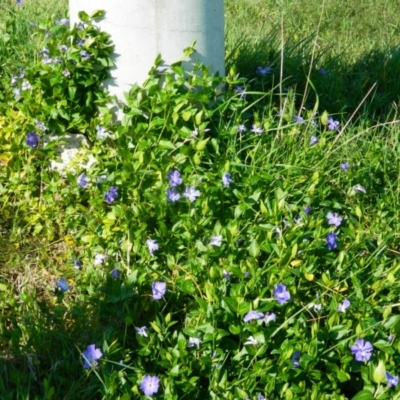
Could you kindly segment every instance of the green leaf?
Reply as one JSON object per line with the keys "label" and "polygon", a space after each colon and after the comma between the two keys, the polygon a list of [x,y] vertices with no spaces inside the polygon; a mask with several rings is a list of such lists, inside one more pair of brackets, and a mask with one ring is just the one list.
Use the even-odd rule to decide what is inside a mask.
{"label": "green leaf", "polygon": [[374,400],[374,397],[372,393],[366,390],[362,390],[354,396],[351,400]]}

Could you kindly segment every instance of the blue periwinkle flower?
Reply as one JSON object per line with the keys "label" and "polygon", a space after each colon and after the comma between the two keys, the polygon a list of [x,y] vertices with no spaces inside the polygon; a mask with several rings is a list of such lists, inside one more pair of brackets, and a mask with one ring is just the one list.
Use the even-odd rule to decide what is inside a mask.
{"label": "blue periwinkle flower", "polygon": [[310,146],[316,145],[315,144],[319,141],[317,137],[313,136],[311,136],[310,139]]}
{"label": "blue periwinkle flower", "polygon": [[81,50],[80,53],[80,55],[82,59],[83,60],[87,61],[88,60],[91,58],[90,53],[89,55],[88,51],[84,50]]}
{"label": "blue periwinkle flower", "polygon": [[115,279],[119,279],[121,275],[121,271],[119,269],[115,268],[110,272],[111,277]]}
{"label": "blue periwinkle flower", "polygon": [[247,129],[245,125],[243,124],[241,124],[237,126],[237,131],[240,133],[242,133],[246,131]]}
{"label": "blue periwinkle flower", "polygon": [[387,372],[386,373],[386,378],[388,382],[388,388],[392,387],[396,387],[398,386],[399,378],[398,376],[395,376]]}
{"label": "blue periwinkle flower", "polygon": [[340,165],[341,169],[345,172],[347,172],[347,171],[349,167],[349,166],[348,162],[345,162]]}
{"label": "blue periwinkle flower", "polygon": [[339,217],[337,213],[335,213],[329,212],[326,216],[327,220],[328,218],[328,223],[329,225],[333,225],[337,227],[339,227],[341,224],[343,218]]}
{"label": "blue periwinkle flower", "polygon": [[358,339],[352,347],[351,345],[351,351],[354,356],[356,361],[363,362],[369,361],[372,356],[373,347],[371,343],[367,341],[367,342],[363,339]]}
{"label": "blue periwinkle flower", "polygon": [[89,181],[90,180],[86,177],[85,173],[83,173],[78,176],[77,181],[78,186],[79,186],[84,189],[86,189],[88,185]]}
{"label": "blue periwinkle flower", "polygon": [[27,134],[26,140],[26,144],[31,147],[33,148],[37,147],[37,146],[39,142],[39,136],[35,133],[37,132],[32,131]]}
{"label": "blue periwinkle flower", "polygon": [[250,322],[248,321],[256,320],[264,318],[264,314],[263,313],[252,310],[248,312],[243,319],[244,322]]}
{"label": "blue periwinkle flower", "polygon": [[170,188],[166,190],[167,200],[170,202],[177,202],[180,198],[181,197],[179,193],[175,188]]}
{"label": "blue periwinkle flower", "polygon": [[87,349],[82,352],[82,353],[84,360],[84,368],[89,369],[92,365],[94,368],[97,364],[97,360],[101,358],[103,354],[100,350],[101,349],[96,349],[94,344],[90,345],[88,345]]}
{"label": "blue periwinkle flower", "polygon": [[311,208],[309,205],[304,208],[304,212],[307,214],[310,214],[312,209]]}
{"label": "blue periwinkle flower", "polygon": [[258,135],[258,134],[262,134],[264,131],[264,129],[259,126],[258,126],[254,124],[252,126],[251,132],[252,132]]}
{"label": "blue periwinkle flower", "polygon": [[212,236],[209,244],[212,246],[219,247],[222,245],[222,235],[215,235],[217,236]]}
{"label": "blue periwinkle flower", "polygon": [[327,235],[326,239],[327,247],[328,250],[332,250],[336,248],[337,246],[337,235],[333,232],[331,232]]}
{"label": "blue periwinkle flower", "polygon": [[287,290],[285,285],[283,284],[278,284],[275,286],[274,295],[275,299],[282,305],[289,301],[291,297],[289,292]]}
{"label": "blue periwinkle flower", "polygon": [[338,305],[337,310],[339,312],[345,313],[348,307],[349,308],[351,304],[352,303],[348,300],[346,298],[343,302]]}
{"label": "blue periwinkle flower", "polygon": [[267,66],[267,67],[258,66],[256,70],[256,73],[260,75],[266,75],[271,73],[272,72],[272,68]]}
{"label": "blue periwinkle flower", "polygon": [[297,350],[293,354],[291,361],[294,368],[298,368],[300,365],[299,359],[300,361],[301,352]]}
{"label": "blue periwinkle flower", "polygon": [[159,250],[159,246],[156,241],[157,240],[149,239],[146,242],[146,244],[148,248],[150,255],[153,256],[155,251]]}
{"label": "blue periwinkle flower", "polygon": [[183,196],[187,198],[190,202],[194,202],[196,199],[196,198],[200,196],[200,191],[198,190],[194,187],[186,187],[185,191],[183,194]]}
{"label": "blue periwinkle flower", "polygon": [[161,300],[164,296],[166,292],[166,283],[164,282],[155,282],[152,285],[153,300]]}
{"label": "blue periwinkle flower", "polygon": [[183,180],[182,180],[180,172],[177,170],[171,170],[168,174],[169,183],[171,187],[175,187],[180,185],[181,183],[182,185]]}
{"label": "blue periwinkle flower", "polygon": [[22,6],[22,0],[16,0],[16,5],[20,7]]}
{"label": "blue periwinkle flower", "polygon": [[145,396],[152,396],[158,392],[159,388],[159,378],[152,376],[146,375],[143,379],[140,384],[140,387],[143,392]]}
{"label": "blue periwinkle flower", "polygon": [[327,128],[328,126],[328,130],[338,130],[340,123],[332,118],[330,117],[328,117],[327,124],[328,122]]}
{"label": "blue periwinkle flower", "polygon": [[116,187],[112,187],[105,193],[104,197],[105,201],[109,204],[110,204],[115,201],[118,197],[118,192]]}
{"label": "blue periwinkle flower", "polygon": [[301,116],[295,115],[294,118],[296,122],[296,123],[300,124],[304,124],[305,122],[303,118]]}
{"label": "blue periwinkle flower", "polygon": [[139,335],[143,337],[148,337],[147,332],[148,328],[145,326],[141,327],[135,327],[135,329],[138,334]]}
{"label": "blue periwinkle flower", "polygon": [[71,286],[69,286],[65,278],[61,278],[60,280],[56,281],[56,287],[63,291],[67,291],[73,287]]}
{"label": "blue periwinkle flower", "polygon": [[233,183],[233,180],[231,178],[231,174],[229,173],[224,173],[222,177],[222,182],[225,187],[229,187],[230,183]]}

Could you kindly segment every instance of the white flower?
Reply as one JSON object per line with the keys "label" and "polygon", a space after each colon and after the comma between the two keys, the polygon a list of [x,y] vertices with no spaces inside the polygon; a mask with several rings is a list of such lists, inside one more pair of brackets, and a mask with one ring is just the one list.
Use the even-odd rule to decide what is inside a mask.
{"label": "white flower", "polygon": [[189,202],[193,202],[197,199],[196,198],[200,196],[200,191],[198,190],[194,187],[186,187],[186,189],[184,193],[183,192],[183,196],[189,199],[191,201]]}
{"label": "white flower", "polygon": [[266,313],[263,319],[263,321],[266,325],[270,322],[275,321],[277,317],[275,313]]}
{"label": "white flower", "polygon": [[358,184],[354,186],[353,189],[356,192],[361,192],[365,194],[366,194],[366,189],[362,186],[359,184]]}
{"label": "white flower", "polygon": [[187,347],[189,348],[196,347],[197,347],[198,350],[200,346],[200,339],[191,337],[190,336]]}
{"label": "white flower", "polygon": [[264,132],[264,130],[260,127],[256,125],[252,125],[251,133],[252,132],[256,134],[260,134]]}
{"label": "white flower", "polygon": [[333,213],[329,212],[326,216],[327,220],[328,218],[328,223],[329,225],[333,225],[337,227],[338,227],[341,225],[342,219],[343,218],[339,217],[337,213]]}
{"label": "white flower", "polygon": [[147,329],[149,329],[145,326],[141,327],[135,327],[136,332],[141,336],[144,337],[148,337],[147,333]]}
{"label": "white flower", "polygon": [[159,247],[156,241],[157,240],[149,239],[146,242],[150,255],[153,256],[155,251],[159,250]]}
{"label": "white flower", "polygon": [[244,344],[245,345],[257,345],[259,343],[257,339],[256,339],[252,336],[250,336]]}
{"label": "white flower", "polygon": [[316,313],[317,312],[322,310],[322,304],[315,304],[313,305],[313,309]]}
{"label": "white flower", "polygon": [[211,239],[209,244],[212,246],[220,247],[222,244],[222,235],[216,235],[218,236],[213,236]]}
{"label": "white flower", "polygon": [[25,91],[26,90],[32,90],[32,86],[31,85],[28,81],[25,80],[22,82],[21,89]]}
{"label": "white flower", "polygon": [[110,135],[106,128],[101,126],[97,126],[96,129],[96,134],[98,139],[106,139]]}
{"label": "white flower", "polygon": [[96,254],[95,258],[94,265],[98,265],[103,264],[107,257],[107,255],[103,254]]}

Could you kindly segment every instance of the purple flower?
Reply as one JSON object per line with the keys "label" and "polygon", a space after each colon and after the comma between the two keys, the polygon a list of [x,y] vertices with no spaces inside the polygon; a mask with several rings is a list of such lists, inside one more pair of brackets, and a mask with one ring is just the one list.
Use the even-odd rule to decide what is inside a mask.
{"label": "purple flower", "polygon": [[213,236],[211,239],[209,244],[212,246],[220,247],[222,244],[222,235],[216,235],[218,236]]}
{"label": "purple flower", "polygon": [[84,59],[85,61],[90,59],[91,57],[89,53],[85,50],[81,50],[80,53],[80,55],[83,61]]}
{"label": "purple flower", "polygon": [[334,118],[328,117],[327,121],[328,123],[327,128],[328,126],[328,130],[338,130],[339,124],[340,126],[339,121],[336,121],[332,119]]}
{"label": "purple flower", "polygon": [[272,71],[271,67],[264,67],[258,66],[256,70],[256,73],[260,75],[266,75],[271,73]]}
{"label": "purple flower", "polygon": [[275,313],[269,313],[267,312],[264,317],[263,320],[263,321],[266,325],[270,322],[275,321],[277,317]]}
{"label": "purple flower", "polygon": [[174,187],[178,186],[183,183],[180,172],[177,170],[171,170],[170,172],[169,170],[168,177],[170,186]]}
{"label": "purple flower", "polygon": [[351,351],[354,356],[355,356],[355,360],[361,362],[369,361],[372,355],[373,347],[371,343],[369,342],[365,342],[364,339],[358,339],[352,347],[351,345]]}
{"label": "purple flower", "polygon": [[56,282],[56,287],[63,291],[67,291],[73,287],[71,286],[69,286],[65,278],[62,278]]}
{"label": "purple flower", "polygon": [[341,225],[342,219],[343,218],[339,217],[337,213],[333,213],[329,212],[326,216],[327,220],[328,218],[328,223],[329,225],[333,225],[337,227],[338,227]]}
{"label": "purple flower", "polygon": [[313,136],[311,136],[310,139],[310,146],[316,145],[315,144],[319,141],[317,137]]}
{"label": "purple flower", "polygon": [[278,303],[282,305],[289,301],[291,297],[289,292],[287,290],[285,285],[283,284],[278,284],[275,286],[274,295],[275,299],[279,302]]}
{"label": "purple flower", "polygon": [[30,83],[26,80],[25,79],[22,83],[21,88],[23,91],[28,90],[32,90],[32,87]]}
{"label": "purple flower", "polygon": [[37,132],[32,131],[27,134],[26,140],[26,144],[31,147],[33,148],[37,147],[40,138],[39,137],[36,133]]}
{"label": "purple flower", "polygon": [[389,343],[392,343],[394,339],[394,337],[391,333],[388,337],[388,339],[387,339]]}
{"label": "purple flower", "polygon": [[190,202],[194,202],[196,199],[196,198],[200,196],[200,191],[198,190],[194,187],[186,187],[185,191],[183,194],[183,196],[187,198]]}
{"label": "purple flower", "polygon": [[243,99],[245,99],[247,95],[244,90],[244,88],[240,86],[235,86],[235,91],[237,94],[241,94],[240,98]]}
{"label": "purple flower", "polygon": [[327,247],[328,250],[332,250],[336,248],[337,246],[337,235],[333,232],[331,232],[327,235],[326,239]]}
{"label": "purple flower", "polygon": [[57,20],[56,23],[55,21],[56,25],[67,26],[70,24],[70,20],[66,18],[62,18],[64,19]]}
{"label": "purple flower", "polygon": [[86,189],[90,180],[86,177],[85,173],[83,173],[78,176],[77,181],[78,186],[79,186],[84,189]]}
{"label": "purple flower", "polygon": [[119,269],[115,268],[110,272],[111,277],[115,279],[119,279],[121,274],[121,271]]}
{"label": "purple flower", "polygon": [[157,393],[159,389],[159,378],[147,375],[143,378],[143,379],[140,384],[140,387],[143,392],[145,396],[151,396]]}
{"label": "purple flower", "polygon": [[110,135],[106,128],[102,126],[96,126],[96,137],[101,140],[106,139]]}
{"label": "purple flower", "polygon": [[396,387],[398,386],[399,378],[398,376],[391,375],[390,373],[386,372],[386,378],[388,382],[388,387]]}
{"label": "purple flower", "polygon": [[259,134],[263,133],[265,131],[262,128],[254,124],[252,126],[251,132],[252,132],[258,135]]}
{"label": "purple flower", "polygon": [[112,187],[105,193],[104,198],[104,200],[109,204],[110,204],[115,201],[118,197],[118,192],[116,187]]}
{"label": "purple flower", "polygon": [[341,169],[345,172],[347,172],[347,171],[349,167],[349,166],[348,162],[345,162],[340,165]]}
{"label": "purple flower", "polygon": [[306,214],[310,214],[311,210],[311,208],[309,205],[304,208],[304,211]]}
{"label": "purple flower", "polygon": [[222,274],[223,278],[227,279],[228,280],[232,279],[231,278],[231,273],[227,271],[224,269]]}
{"label": "purple flower", "polygon": [[294,368],[298,368],[300,366],[300,362],[299,362],[301,354],[301,352],[297,350],[293,353],[293,355],[291,361]]}
{"label": "purple flower", "polygon": [[339,312],[345,313],[348,307],[350,307],[351,303],[349,300],[345,299],[343,302],[338,305],[337,310]]}
{"label": "purple flower", "polygon": [[84,368],[89,369],[92,365],[94,368],[97,364],[97,360],[101,358],[103,354],[100,350],[101,349],[96,349],[94,344],[90,345],[88,345],[87,349],[82,352],[82,353],[84,360]]}
{"label": "purple flower", "polygon": [[77,46],[81,47],[84,46],[85,42],[86,41],[81,38],[78,38],[77,41]]}
{"label": "purple flower", "polygon": [[322,75],[328,75],[329,73],[329,71],[321,67],[319,70],[319,73]]}
{"label": "purple flower", "polygon": [[177,189],[173,188],[171,189],[167,189],[166,193],[167,195],[167,200],[171,202],[175,202],[179,200],[181,196],[180,195],[176,190]]}
{"label": "purple flower", "polygon": [[22,6],[22,0],[16,0],[16,5],[20,7]]}
{"label": "purple flower", "polygon": [[161,300],[165,294],[166,292],[166,283],[164,282],[155,282],[152,285],[153,300]]}
{"label": "purple flower", "polygon": [[222,182],[225,187],[229,187],[230,183],[231,183],[235,182],[231,179],[231,174],[229,173],[224,173],[222,177]]}
{"label": "purple flower", "polygon": [[260,312],[257,312],[253,310],[252,310],[248,312],[243,319],[244,322],[248,322],[254,320],[256,320],[264,318],[264,314]]}
{"label": "purple flower", "polygon": [[239,125],[237,127],[237,131],[240,133],[242,133],[246,131],[247,129],[244,124]]}
{"label": "purple flower", "polygon": [[77,26],[77,30],[84,30],[85,28],[85,24],[81,22],[79,22]]}
{"label": "purple flower", "polygon": [[149,239],[146,242],[150,255],[153,256],[155,251],[159,250],[159,246],[156,241],[157,240]]}
{"label": "purple flower", "polygon": [[303,118],[301,116],[295,115],[294,118],[296,122],[296,123],[300,124],[304,124],[305,122]]}
{"label": "purple flower", "polygon": [[145,326],[141,327],[135,327],[135,329],[138,334],[139,335],[143,337],[148,337],[147,332],[148,328]]}

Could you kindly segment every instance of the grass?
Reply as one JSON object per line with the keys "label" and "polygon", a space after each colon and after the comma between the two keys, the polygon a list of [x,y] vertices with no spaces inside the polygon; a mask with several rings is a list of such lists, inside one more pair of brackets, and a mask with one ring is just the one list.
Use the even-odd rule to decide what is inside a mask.
{"label": "grass", "polygon": [[[317,101],[320,108],[341,121],[341,128],[351,116],[351,124],[340,133],[338,141],[320,143],[321,149],[310,155],[307,143],[297,148],[296,136],[298,128],[294,124],[291,130],[277,128],[278,134],[290,136],[284,144],[277,139],[267,150],[258,147],[252,155],[254,171],[258,168],[262,171],[265,159],[284,172],[271,173],[270,185],[287,184],[296,196],[317,190],[319,200],[333,206],[336,199],[325,196],[323,182],[326,178],[343,198],[351,185],[360,184],[366,187],[368,195],[362,202],[349,202],[345,205],[352,210],[357,206],[368,222],[366,228],[358,226],[353,242],[370,233],[373,239],[368,245],[370,254],[375,255],[384,237],[392,257],[396,257],[400,242],[397,236],[400,229],[399,200],[400,190],[400,154],[399,129],[396,122],[400,90],[400,21],[400,3],[394,1],[342,0],[321,1],[226,0],[226,36],[227,64],[249,79],[261,90],[276,87],[265,101],[264,114],[259,119],[271,120],[280,107],[283,88],[288,87],[296,97],[297,106],[303,105],[311,111]],[[62,272],[70,270],[75,249],[60,240],[50,243],[37,237],[27,237],[16,215],[2,222],[0,233],[0,275],[1,279],[0,294],[1,321],[0,326],[0,396],[5,399],[81,399],[102,398],[97,392],[102,384],[99,380],[88,380],[74,367],[75,340],[90,341],[88,326],[108,340],[112,330],[100,316],[100,309],[106,307],[95,293],[85,307],[53,294],[54,280]],[[34,29],[27,26],[28,20],[38,24],[49,17],[48,9],[57,18],[64,18],[67,2],[30,0],[20,10],[10,1],[0,0],[0,64],[5,63],[8,57],[15,57],[23,63],[35,56],[40,44],[35,41]],[[358,171],[353,180],[345,181],[337,166],[346,160]],[[254,72],[258,65],[273,67],[273,74],[256,83]],[[313,178],[304,183],[304,171]],[[321,75],[320,68],[328,69],[329,75]],[[76,293],[76,299],[85,299],[84,293]],[[4,87],[8,78],[0,74]],[[241,160],[245,165],[251,161]],[[16,13],[18,18],[9,18]],[[372,92],[363,100],[372,87]],[[8,287],[13,287],[11,296]]]}

